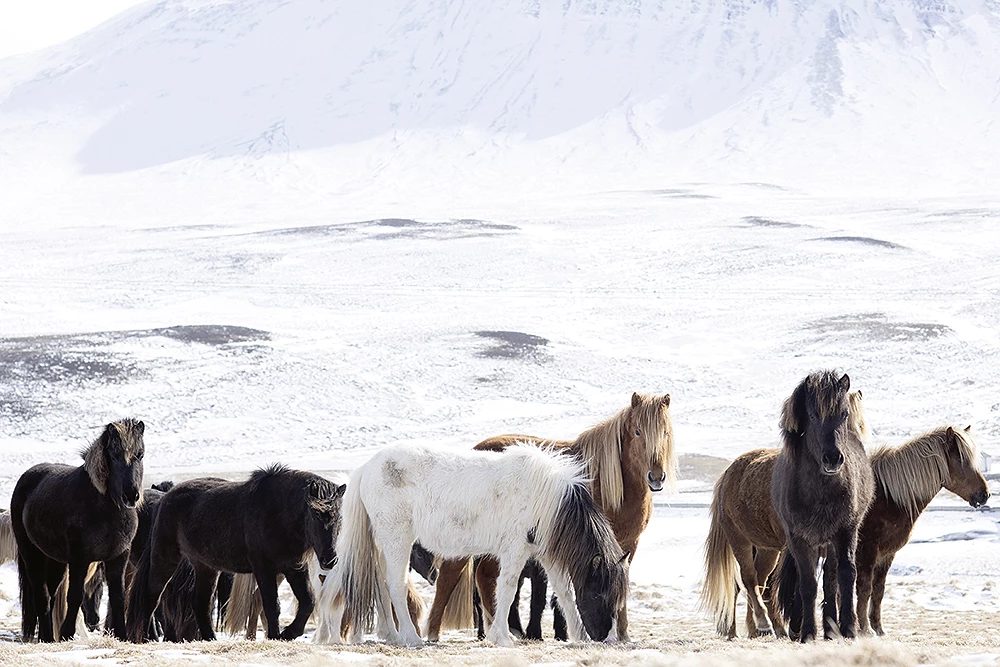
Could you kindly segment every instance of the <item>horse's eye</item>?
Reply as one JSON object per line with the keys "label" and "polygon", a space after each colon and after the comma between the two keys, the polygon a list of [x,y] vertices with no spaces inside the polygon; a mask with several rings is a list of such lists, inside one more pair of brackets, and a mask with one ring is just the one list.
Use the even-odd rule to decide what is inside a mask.
{"label": "horse's eye", "polygon": [[635,437],[636,436],[640,436],[641,434],[641,433],[640,429],[636,428],[634,432]]}

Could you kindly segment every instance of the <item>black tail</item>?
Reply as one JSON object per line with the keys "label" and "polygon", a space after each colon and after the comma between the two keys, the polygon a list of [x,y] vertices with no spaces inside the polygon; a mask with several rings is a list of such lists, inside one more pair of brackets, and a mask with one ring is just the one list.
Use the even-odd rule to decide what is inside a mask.
{"label": "black tail", "polygon": [[798,594],[798,575],[797,566],[794,558],[787,550],[782,553],[777,569],[781,571],[775,578],[774,586],[777,588],[772,593],[777,598],[779,611],[788,624],[790,635],[797,635],[801,625],[802,614],[801,599]]}
{"label": "black tail", "polygon": [[148,545],[139,558],[135,572],[126,594],[126,635],[129,640],[136,643],[144,643],[149,636],[149,627],[156,604],[151,604],[150,585],[151,551]]}
{"label": "black tail", "polygon": [[30,585],[23,557],[19,554],[17,558],[19,581],[19,586],[22,620],[22,641],[29,642],[34,639],[37,621],[37,613],[35,608],[33,592]]}

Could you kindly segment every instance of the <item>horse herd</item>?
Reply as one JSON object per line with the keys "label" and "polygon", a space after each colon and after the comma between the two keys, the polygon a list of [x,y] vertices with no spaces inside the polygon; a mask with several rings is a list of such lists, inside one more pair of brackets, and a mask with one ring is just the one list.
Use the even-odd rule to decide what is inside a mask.
{"label": "horse herd", "polygon": [[[259,617],[270,640],[301,637],[311,616],[317,617],[316,643],[359,641],[368,631],[389,642],[410,646],[438,640],[442,628],[477,626],[479,637],[509,647],[514,636],[541,640],[541,618],[551,584],[556,639],[628,640],[628,568],[652,511],[652,493],[672,484],[677,470],[668,395],[634,394],[628,406],[569,442],[514,434],[489,438],[465,453],[399,445],[384,449],[354,471],[347,486],[280,465],[257,471],[244,483],[207,477],[143,490],[144,424],[131,418],[110,423],[83,453],[83,465],[38,464],[24,473],[15,485],[9,513],[0,513],[0,557],[18,560],[23,641],[68,639],[99,624],[98,611],[105,584],[109,595],[104,631],[128,641],[214,639],[217,627],[254,638]],[[748,600],[747,625],[750,636],[773,634],[806,640],[815,639],[816,566],[824,556],[824,636],[852,637],[871,628],[881,635],[881,599],[889,564],[931,498],[944,486],[978,508],[989,497],[969,429],[939,428],[900,446],[866,453],[867,428],[859,391],[851,391],[849,377],[827,370],[808,375],[785,402],[781,414],[782,448],[749,452],[734,461],[715,485],[702,598],[723,637],[736,637],[735,606],[741,584]],[[437,587],[423,637],[418,629],[424,607],[408,576],[411,567]],[[293,621],[280,630],[277,587],[283,577],[298,602]],[[517,602],[524,578],[532,582],[530,622],[522,629]]]}

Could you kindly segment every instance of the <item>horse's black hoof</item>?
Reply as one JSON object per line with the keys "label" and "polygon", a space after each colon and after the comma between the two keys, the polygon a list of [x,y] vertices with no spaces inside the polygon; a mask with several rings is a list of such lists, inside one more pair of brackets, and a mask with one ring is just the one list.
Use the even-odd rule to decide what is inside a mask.
{"label": "horse's black hoof", "polygon": [[529,626],[527,630],[525,638],[532,641],[542,641],[542,634],[540,626],[537,628]]}

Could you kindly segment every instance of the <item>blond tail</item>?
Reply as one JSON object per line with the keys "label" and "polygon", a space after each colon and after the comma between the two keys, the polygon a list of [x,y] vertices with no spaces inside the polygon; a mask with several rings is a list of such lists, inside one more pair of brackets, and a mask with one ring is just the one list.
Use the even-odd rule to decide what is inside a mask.
{"label": "blond tail", "polygon": [[[260,608],[255,577],[252,573],[235,573],[233,580],[233,584],[223,624],[223,631],[231,636],[242,635],[251,640],[256,637],[256,621]],[[249,629],[252,624],[254,631],[254,636],[248,636]]]}
{"label": "blond tail", "polygon": [[[62,624],[68,612],[68,596],[69,574],[67,569],[52,599],[52,613],[53,637],[59,638]],[[75,635],[78,640],[89,636],[82,610],[78,610]],[[95,574],[99,563],[95,562],[89,564],[85,579],[85,583],[91,580]]]}
{"label": "blond tail", "polygon": [[[347,487],[342,503],[342,522],[336,550],[338,562],[323,584],[318,605],[319,623],[314,639],[318,643],[328,643],[342,639],[342,620],[351,627],[353,637],[363,632],[371,632],[374,628],[376,602],[379,601],[379,582],[385,579],[383,559],[374,541],[370,519],[360,494],[362,468],[356,471]],[[343,618],[333,613],[343,606]]]}
{"label": "blond tail", "polygon": [[721,480],[716,484],[710,511],[711,517],[711,525],[705,548],[705,558],[706,574],[701,597],[702,608],[708,611],[714,616],[718,634],[722,636],[729,636],[735,620],[735,597],[737,593],[737,562],[722,528],[721,489]]}
{"label": "blond tail", "polygon": [[474,624],[473,615],[473,561],[470,557],[465,562],[459,579],[445,607],[442,618],[442,630],[471,628]]}

